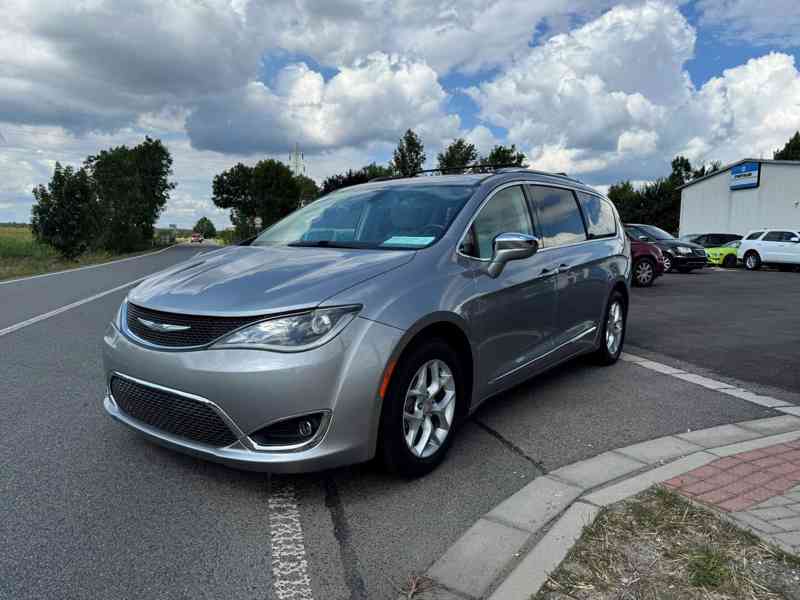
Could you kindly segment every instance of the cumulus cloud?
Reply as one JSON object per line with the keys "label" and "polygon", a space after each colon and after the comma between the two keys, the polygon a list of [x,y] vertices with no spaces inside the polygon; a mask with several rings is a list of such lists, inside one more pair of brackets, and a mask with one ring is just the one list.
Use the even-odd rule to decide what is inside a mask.
{"label": "cumulus cloud", "polygon": [[414,128],[424,137],[438,139],[459,132],[459,116],[446,114],[443,105],[447,95],[439,83],[436,73],[426,64],[383,53],[374,53],[350,67],[344,67],[329,81],[303,63],[286,66],[278,75],[273,90],[257,80],[241,88],[201,100],[187,120],[187,130],[196,148],[226,152],[234,150],[245,152],[287,152],[297,141],[307,152],[345,146],[356,146],[375,141],[395,141],[406,128]]}

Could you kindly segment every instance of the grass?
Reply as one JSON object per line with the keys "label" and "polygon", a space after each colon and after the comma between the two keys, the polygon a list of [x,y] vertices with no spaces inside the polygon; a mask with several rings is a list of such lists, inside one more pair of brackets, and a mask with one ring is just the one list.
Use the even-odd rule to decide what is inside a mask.
{"label": "grass", "polygon": [[36,241],[33,236],[29,227],[16,225],[0,225],[0,280],[15,278],[69,269],[73,268],[101,263],[137,254],[137,253],[118,255],[105,251],[96,251],[88,252],[73,261],[63,259],[56,250],[49,246]]}
{"label": "grass", "polygon": [[796,600],[800,589],[800,560],[766,544],[761,540],[663,488],[654,488],[636,497],[604,510],[590,527],[585,528],[582,537],[537,596],[535,600],[610,600],[614,599],[717,600]]}

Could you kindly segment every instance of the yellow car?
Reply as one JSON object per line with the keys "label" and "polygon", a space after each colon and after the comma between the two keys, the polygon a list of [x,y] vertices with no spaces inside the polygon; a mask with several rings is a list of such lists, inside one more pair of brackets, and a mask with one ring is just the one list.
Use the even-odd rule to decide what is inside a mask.
{"label": "yellow car", "polygon": [[706,249],[708,263],[711,265],[722,266],[728,268],[735,268],[737,265],[737,250],[742,241],[739,240],[729,242],[725,245]]}

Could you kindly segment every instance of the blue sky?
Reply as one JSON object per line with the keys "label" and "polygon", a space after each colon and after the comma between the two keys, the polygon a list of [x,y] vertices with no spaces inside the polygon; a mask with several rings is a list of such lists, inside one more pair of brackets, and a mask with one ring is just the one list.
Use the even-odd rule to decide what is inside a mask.
{"label": "blue sky", "polygon": [[136,144],[145,134],[162,138],[173,153],[176,188],[160,222],[191,226],[201,215],[228,226],[228,215],[210,202],[212,176],[240,161],[250,163],[271,156],[285,161],[296,142],[304,152],[308,174],[320,182],[328,175],[374,161],[387,162],[398,137],[409,127],[422,135],[431,165],[437,152],[456,137],[465,137],[485,153],[495,144],[516,144],[534,168],[568,172],[602,189],[621,179],[647,181],[664,174],[672,157],[680,152],[696,163],[734,160],[746,155],[767,156],[800,127],[800,4],[793,0],[630,0],[551,0],[542,3],[511,0],[326,0],[214,0],[188,4],[174,0],[98,0],[79,9],[49,0],[11,0],[0,28],[0,166],[0,221],[28,221],[32,186],[47,181],[56,161],[77,165],[88,155],[115,144]]}

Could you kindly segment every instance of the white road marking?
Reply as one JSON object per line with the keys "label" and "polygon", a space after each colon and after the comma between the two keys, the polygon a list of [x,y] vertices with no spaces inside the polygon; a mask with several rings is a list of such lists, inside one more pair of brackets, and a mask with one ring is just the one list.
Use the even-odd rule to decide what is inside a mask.
{"label": "white road marking", "polygon": [[164,252],[176,246],[170,246],[160,250],[127,258],[81,267],[48,273],[13,279],[4,281],[0,281],[0,286],[15,283],[70,273],[107,266],[150,256]]}
{"label": "white road marking", "polygon": [[301,521],[294,488],[291,483],[273,481],[268,500],[270,537],[272,558],[272,585],[276,600],[313,600],[313,594],[309,575]]}
{"label": "white road marking", "polygon": [[[641,357],[627,353],[622,353],[621,359],[647,369],[709,389],[738,398],[757,405],[772,408],[788,414],[796,414],[800,417],[800,407],[795,407],[792,403],[769,396],[762,395],[719,381],[678,369]],[[780,407],[789,407],[785,411]]]}
{"label": "white road marking", "polygon": [[77,307],[121,290],[136,284],[151,276],[150,274],[108,290],[99,293],[89,297],[55,309],[10,326],[0,330],[0,337],[14,332],[18,330],[50,318]]}

